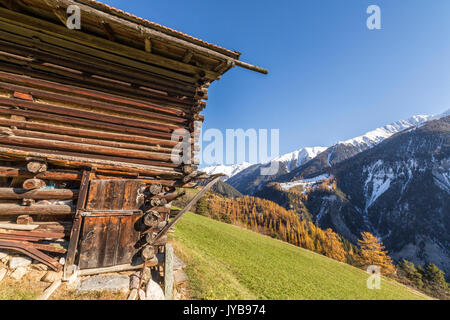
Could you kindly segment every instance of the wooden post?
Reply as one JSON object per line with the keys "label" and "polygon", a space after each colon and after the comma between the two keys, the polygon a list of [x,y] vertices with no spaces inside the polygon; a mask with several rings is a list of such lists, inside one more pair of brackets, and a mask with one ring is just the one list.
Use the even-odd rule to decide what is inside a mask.
{"label": "wooden post", "polygon": [[79,237],[81,229],[82,221],[81,211],[84,207],[87,198],[88,190],[91,178],[94,171],[91,167],[87,170],[84,170],[82,176],[80,187],[79,196],[76,209],[76,214],[73,223],[68,249],[64,271],[64,277],[66,278],[70,277],[70,274],[66,274],[70,266],[74,265],[78,244]]}
{"label": "wooden post", "polygon": [[174,254],[172,244],[168,243],[167,243],[165,247],[165,254],[164,275],[164,284],[165,290],[164,289],[166,301],[167,300],[173,300],[174,275],[173,268]]}
{"label": "wooden post", "polygon": [[48,300],[53,293],[58,289],[62,282],[61,280],[58,280],[54,282],[35,300]]}

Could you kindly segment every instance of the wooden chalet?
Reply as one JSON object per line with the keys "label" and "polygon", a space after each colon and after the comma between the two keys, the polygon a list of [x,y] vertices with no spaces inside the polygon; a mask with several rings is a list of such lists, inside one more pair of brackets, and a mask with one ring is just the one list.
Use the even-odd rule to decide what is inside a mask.
{"label": "wooden chalet", "polygon": [[[76,270],[123,270],[143,264],[158,265],[158,253],[163,253],[167,230],[180,218],[180,213],[170,211],[170,202],[176,198],[175,188],[198,178],[196,163],[178,164],[172,161],[172,150],[179,142],[172,139],[173,131],[182,127],[190,132],[193,154],[199,150],[195,143],[199,128],[196,124],[204,120],[200,113],[205,106],[210,85],[235,65],[266,74],[264,69],[239,61],[240,53],[228,50],[92,0],[0,0],[0,247],[24,253],[56,270],[62,269],[61,255],[66,254],[65,271],[68,276]],[[79,8],[82,30],[72,30],[67,27],[69,5]]]}

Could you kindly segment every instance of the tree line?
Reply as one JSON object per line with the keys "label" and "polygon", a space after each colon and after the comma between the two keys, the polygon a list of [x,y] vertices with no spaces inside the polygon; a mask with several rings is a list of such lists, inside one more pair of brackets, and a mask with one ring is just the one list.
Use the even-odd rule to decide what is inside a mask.
{"label": "tree line", "polygon": [[357,247],[331,229],[321,229],[310,220],[306,219],[295,211],[286,209],[271,201],[251,196],[244,196],[236,199],[228,198],[214,193],[210,193],[198,202],[195,209],[196,213],[216,220],[235,225],[272,237],[323,255],[338,261],[343,262],[367,270],[368,266],[375,265],[379,267],[382,274],[439,298],[446,298],[448,293],[448,287],[443,274],[435,265],[430,265],[426,269],[416,268],[409,260],[396,266],[380,240],[369,232],[362,233]]}

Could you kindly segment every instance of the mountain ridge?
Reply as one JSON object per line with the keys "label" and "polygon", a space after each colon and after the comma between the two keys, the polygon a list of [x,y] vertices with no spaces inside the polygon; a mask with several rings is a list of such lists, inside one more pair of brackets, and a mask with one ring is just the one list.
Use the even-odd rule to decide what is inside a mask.
{"label": "mountain ridge", "polygon": [[272,176],[262,176],[260,173],[262,168],[268,167],[271,163],[257,164],[248,167],[238,172],[227,179],[227,183],[234,187],[239,191],[244,194],[252,195],[263,187],[264,184],[275,181],[282,182],[287,182],[302,178],[312,178],[324,169],[351,157],[363,151],[371,148],[386,139],[397,133],[410,128],[420,126],[431,120],[438,119],[450,114],[450,109],[443,113],[431,115],[416,115],[404,120],[400,120],[367,132],[363,135],[337,143],[329,147],[312,147],[302,148],[295,151],[278,157],[273,160],[282,159],[290,160],[291,155],[302,154],[302,150],[315,150],[316,154],[310,153],[310,157],[305,157],[298,161],[293,165],[289,162],[280,162],[278,173]]}

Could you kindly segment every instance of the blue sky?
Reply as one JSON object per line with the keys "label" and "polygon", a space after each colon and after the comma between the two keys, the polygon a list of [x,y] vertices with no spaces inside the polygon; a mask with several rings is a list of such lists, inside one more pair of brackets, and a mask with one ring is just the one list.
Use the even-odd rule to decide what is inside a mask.
{"label": "blue sky", "polygon": [[[202,39],[243,53],[241,60],[268,68],[270,73],[266,76],[239,68],[234,68],[211,86],[207,108],[203,112],[206,118],[204,129],[251,128],[280,128],[280,153],[286,153],[305,146],[329,146],[336,142],[357,136],[377,127],[417,114],[440,113],[450,108],[450,0],[299,0],[285,1],[251,0],[229,1],[195,0],[148,1],[134,0],[103,0],[103,2]],[[366,26],[366,10],[369,5],[378,5],[381,9],[382,30],[369,31]]]}

